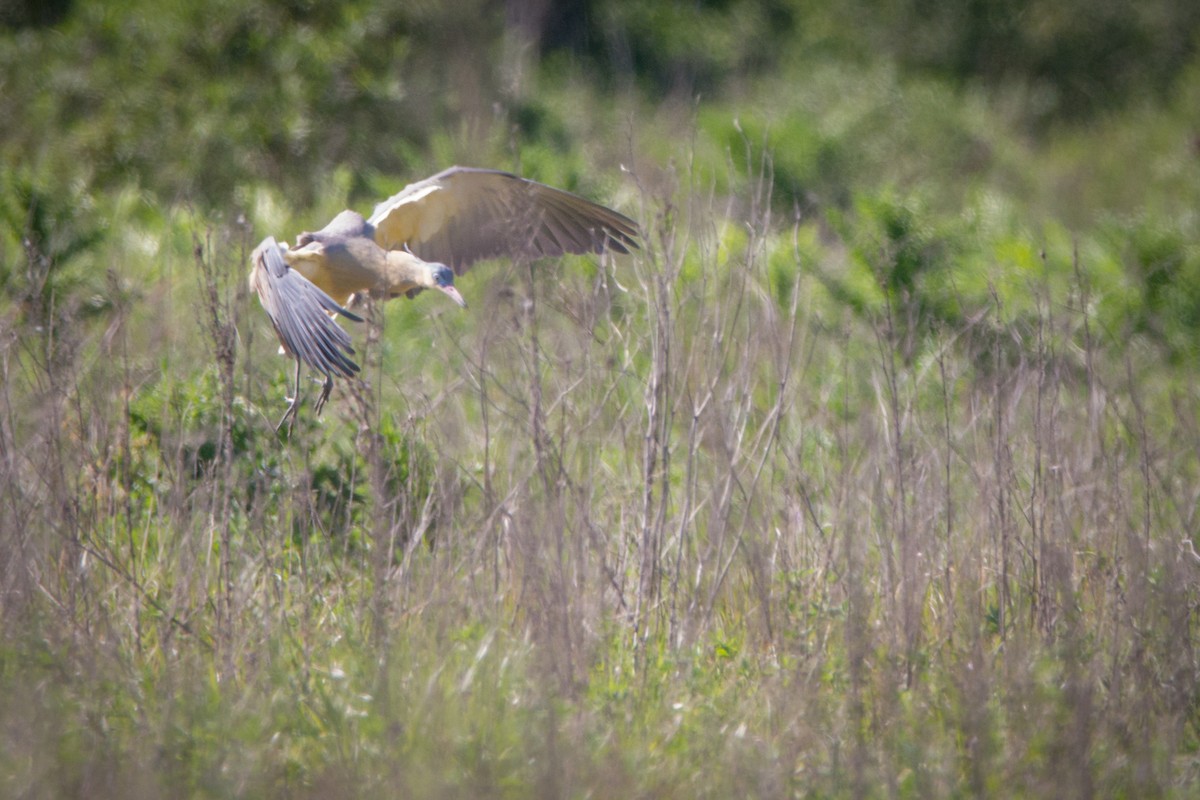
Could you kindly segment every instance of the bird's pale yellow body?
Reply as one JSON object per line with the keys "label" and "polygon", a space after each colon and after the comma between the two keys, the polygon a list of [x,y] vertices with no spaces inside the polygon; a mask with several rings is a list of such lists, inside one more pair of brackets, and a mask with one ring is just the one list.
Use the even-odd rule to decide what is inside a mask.
{"label": "bird's pale yellow body", "polygon": [[284,257],[287,264],[305,277],[328,295],[339,305],[346,305],[353,293],[370,290],[377,282],[374,273],[367,269],[358,267],[331,269],[322,253],[312,249],[305,248],[286,252]]}
{"label": "bird's pale yellow body", "polygon": [[302,246],[285,252],[283,257],[290,267],[301,274],[341,305],[346,305],[353,294],[372,292],[388,300],[421,289],[433,288],[437,285],[428,263],[403,250],[385,250],[366,236],[337,237],[329,241],[310,241]]}

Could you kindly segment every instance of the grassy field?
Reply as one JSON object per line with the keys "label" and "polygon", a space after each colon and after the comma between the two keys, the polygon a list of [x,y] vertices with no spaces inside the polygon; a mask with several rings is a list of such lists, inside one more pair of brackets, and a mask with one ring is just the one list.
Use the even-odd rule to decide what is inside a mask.
{"label": "grassy field", "polygon": [[[5,151],[39,154],[5,172],[0,371],[0,797],[1192,797],[1200,788],[1197,508],[1200,503],[1200,220],[1193,75],[1169,99],[1031,138],[1000,96],[897,73],[885,65],[838,63],[797,76],[793,67],[711,100],[659,103],[598,87],[561,68],[535,78],[532,105],[434,131],[408,154],[426,166],[392,175],[373,157],[274,184],[256,174],[211,205],[126,177],[70,180],[67,153],[100,140],[65,137],[40,150],[9,132]],[[341,382],[321,419],[305,404],[292,436],[274,434],[291,370],[245,281],[250,249],[267,233],[287,239],[455,161],[511,168],[614,205],[642,225],[645,247],[630,256],[487,263],[458,281],[470,311],[429,296],[372,306],[353,329],[363,380]],[[3,54],[14,65],[32,40],[10,39]],[[199,171],[167,152],[162,163]]]}

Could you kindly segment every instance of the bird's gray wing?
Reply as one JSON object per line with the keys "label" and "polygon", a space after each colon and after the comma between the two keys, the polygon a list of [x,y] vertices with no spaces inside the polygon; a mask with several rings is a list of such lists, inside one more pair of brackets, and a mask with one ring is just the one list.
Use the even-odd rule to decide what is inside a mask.
{"label": "bird's gray wing", "polygon": [[285,349],[314,370],[328,376],[352,377],[360,367],[348,357],[354,353],[349,336],[328,314],[334,312],[359,323],[361,318],[338,305],[324,292],[286,264],[280,247],[273,237],[267,237],[252,254],[253,268],[251,282]]}
{"label": "bird's gray wing", "polygon": [[372,238],[373,232],[364,218],[357,212],[350,210],[344,210],[332,219],[324,228],[316,232],[303,232],[297,237],[296,247],[301,247],[314,241],[323,242],[362,236]]}
{"label": "bird's gray wing", "polygon": [[477,260],[499,256],[536,258],[571,253],[613,251],[623,253],[638,247],[639,230],[635,222],[622,214],[581,197],[503,171],[454,167],[410,186],[378,205],[369,221],[378,244],[386,249],[408,248],[423,260],[446,263],[460,275]]}

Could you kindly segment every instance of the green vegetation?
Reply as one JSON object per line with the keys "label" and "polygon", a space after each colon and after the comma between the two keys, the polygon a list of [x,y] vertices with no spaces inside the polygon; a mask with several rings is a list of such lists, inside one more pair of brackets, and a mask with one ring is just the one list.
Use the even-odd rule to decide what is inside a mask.
{"label": "green vegetation", "polygon": [[[1193,797],[1200,789],[1200,555],[1195,548],[1200,497],[1200,14],[1191,3],[985,2],[950,9],[898,0],[822,5],[791,0],[541,3],[62,1],[0,8],[0,370],[0,797]],[[460,280],[470,313],[428,296],[365,309],[370,322],[353,328],[365,379],[340,382],[322,419],[306,403],[291,438],[273,432],[291,371],[245,282],[250,249],[267,234],[287,239],[452,163],[505,167],[604,201],[639,219],[646,247],[629,257],[485,264]]]}

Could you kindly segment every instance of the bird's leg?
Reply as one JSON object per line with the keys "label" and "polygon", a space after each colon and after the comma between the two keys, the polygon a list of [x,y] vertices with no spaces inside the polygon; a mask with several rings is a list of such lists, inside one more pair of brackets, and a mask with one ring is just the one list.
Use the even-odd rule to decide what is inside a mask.
{"label": "bird's leg", "polygon": [[321,392],[314,405],[315,414],[319,415],[328,399],[333,387],[333,381],[331,376],[326,374]]}
{"label": "bird's leg", "polygon": [[292,429],[292,424],[295,418],[298,403],[296,398],[292,398],[285,413],[275,427],[277,434],[282,428],[287,422],[288,434],[290,436]]}
{"label": "bird's leg", "polygon": [[300,391],[300,378],[301,364],[299,358],[296,359],[295,380],[296,389],[293,397],[284,397],[289,401],[289,405],[285,413],[276,426],[275,430],[278,432],[283,426],[285,422],[288,423],[288,434],[290,436],[299,401]]}

